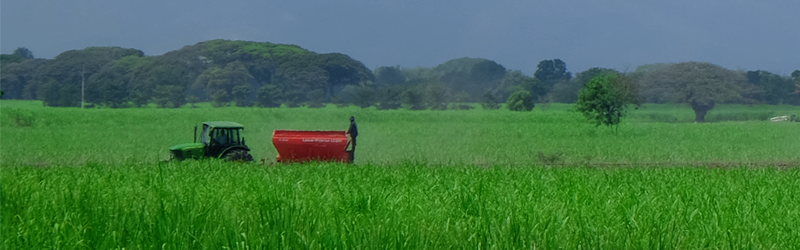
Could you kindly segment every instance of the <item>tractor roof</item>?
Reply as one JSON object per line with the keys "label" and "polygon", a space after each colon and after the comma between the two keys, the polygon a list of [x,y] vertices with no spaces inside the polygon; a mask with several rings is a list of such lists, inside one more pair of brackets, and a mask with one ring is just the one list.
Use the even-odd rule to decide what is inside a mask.
{"label": "tractor roof", "polygon": [[243,125],[239,124],[235,122],[223,121],[213,121],[211,122],[204,122],[203,124],[213,128],[244,128]]}

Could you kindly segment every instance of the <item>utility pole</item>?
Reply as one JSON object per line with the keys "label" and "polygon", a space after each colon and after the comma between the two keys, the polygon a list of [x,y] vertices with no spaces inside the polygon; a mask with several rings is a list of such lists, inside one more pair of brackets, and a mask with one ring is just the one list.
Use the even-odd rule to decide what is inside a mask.
{"label": "utility pole", "polygon": [[81,72],[82,81],[81,88],[81,95],[82,93],[81,100],[81,109],[85,108],[84,107],[84,106],[85,86],[85,80],[84,76],[85,72],[85,67]]}

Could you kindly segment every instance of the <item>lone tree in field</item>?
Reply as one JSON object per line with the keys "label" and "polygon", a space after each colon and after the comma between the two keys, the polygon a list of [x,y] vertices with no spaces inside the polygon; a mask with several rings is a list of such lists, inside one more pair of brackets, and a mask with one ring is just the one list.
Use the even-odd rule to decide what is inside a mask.
{"label": "lone tree in field", "polygon": [[704,122],[707,112],[714,108],[716,104],[734,100],[745,102],[750,101],[745,96],[754,91],[755,87],[748,83],[743,74],[723,68],[714,64],[702,62],[685,62],[670,65],[658,69],[644,76],[640,82],[647,92],[656,93],[666,100],[690,104],[695,113],[695,122]]}
{"label": "lone tree in field", "polygon": [[643,101],[639,94],[638,85],[630,78],[622,74],[616,73],[611,73],[594,77],[586,85],[584,89],[580,92],[576,106],[577,111],[581,112],[588,119],[597,125],[605,125],[611,127],[618,125],[625,114],[626,108],[630,105],[635,105],[638,107]]}

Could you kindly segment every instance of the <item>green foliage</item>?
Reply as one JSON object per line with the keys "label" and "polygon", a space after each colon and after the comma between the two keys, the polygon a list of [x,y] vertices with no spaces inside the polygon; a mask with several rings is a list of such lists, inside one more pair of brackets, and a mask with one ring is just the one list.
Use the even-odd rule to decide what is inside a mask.
{"label": "green foliage", "polygon": [[24,47],[19,47],[11,54],[13,55],[23,59],[33,59],[34,57],[32,52],[28,49]]}
{"label": "green foliage", "polygon": [[257,94],[258,102],[259,106],[264,107],[279,107],[281,104],[279,100],[280,92],[279,88],[275,85],[271,84],[266,84],[259,88]]}
{"label": "green foliage", "polygon": [[535,106],[532,98],[530,92],[526,91],[517,91],[510,96],[507,102],[507,107],[512,111],[531,111]]}
{"label": "green foliage", "polygon": [[374,72],[376,79],[376,83],[386,85],[395,85],[402,84],[406,82],[406,78],[399,66],[391,67],[383,66],[377,68]]}
{"label": "green foliage", "polygon": [[375,90],[371,88],[364,86],[355,86],[355,92],[353,96],[353,104],[362,108],[366,108],[375,105]]}
{"label": "green foliage", "polygon": [[552,90],[547,94],[547,100],[557,103],[576,103],[578,95],[580,91],[585,85],[581,85],[576,81],[563,81],[554,85]]}
{"label": "green foliage", "polygon": [[222,59],[222,53],[229,54],[226,56],[239,57],[247,55],[254,55],[266,58],[276,59],[280,58],[300,56],[310,53],[312,53],[296,45],[276,44],[265,42],[234,41],[219,39],[215,40],[211,40],[199,43],[197,45],[202,47],[206,54],[210,54],[215,59]]}
{"label": "green foliage", "polygon": [[79,107],[81,102],[80,89],[80,83],[76,84],[62,84],[52,77],[41,77],[36,79],[38,87],[36,95],[43,100],[45,106],[58,107]]}
{"label": "green foliage", "polygon": [[486,91],[483,96],[482,103],[481,101],[481,106],[485,109],[491,110],[500,108],[500,106],[497,102],[497,97],[489,91]]}
{"label": "green foliage", "polygon": [[311,58],[312,62],[325,70],[328,77],[324,90],[327,96],[330,96],[334,94],[334,89],[343,87],[347,85],[360,85],[364,86],[372,84],[375,80],[375,75],[361,63],[344,54],[338,53],[327,53]]}
{"label": "green foliage", "polygon": [[193,95],[188,95],[186,98],[186,103],[190,104],[192,108],[196,108],[198,106],[194,105],[200,101],[200,99],[199,98]]}
{"label": "green foliage", "polygon": [[[112,67],[115,61],[121,58],[131,56],[143,56],[143,52],[138,50],[115,47],[90,47],[82,50],[72,50],[61,53],[56,58],[37,68],[31,80],[36,87],[37,97],[44,101],[44,105],[58,107],[76,107],[81,106],[81,84],[95,88],[100,86],[90,80],[95,75],[102,72],[105,68]],[[86,99],[103,99],[97,95],[96,91],[90,90]],[[115,85],[108,89],[119,89],[119,81],[104,81],[100,82]]]}
{"label": "green foliage", "polygon": [[594,77],[585,87],[580,93],[576,105],[576,110],[584,115],[586,118],[597,126],[602,125],[611,127],[616,126],[621,122],[621,118],[625,116],[627,106],[632,104],[637,105],[641,105],[641,101],[638,95],[638,89],[635,83],[629,78],[621,74],[607,74]]}
{"label": "green foliage", "polygon": [[436,82],[432,82],[427,84],[424,93],[424,100],[426,107],[435,110],[446,110],[449,102],[448,97],[447,88],[443,84]]}
{"label": "green foliage", "polygon": [[152,57],[146,57],[139,55],[131,55],[129,56],[125,56],[114,62],[114,66],[133,71],[138,71],[144,66],[152,60]]}
{"label": "green foliage", "polygon": [[358,106],[362,108],[366,108],[371,106],[375,104],[376,100],[376,95],[375,90],[369,87],[363,86],[349,85],[344,87],[334,99],[334,102],[341,106],[354,105]]}
{"label": "green foliage", "polygon": [[[194,87],[200,87],[204,88],[208,91],[212,102],[216,107],[229,106],[231,102],[235,102],[237,106],[249,106],[250,96],[253,85],[254,78],[240,61],[236,61],[227,64],[224,68],[213,66],[204,71],[197,79],[194,83]],[[256,93],[252,93],[254,96]]]}
{"label": "green foliage", "polygon": [[714,108],[717,103],[733,102],[744,103],[753,103],[752,99],[746,97],[758,90],[752,84],[748,83],[743,75],[710,63],[698,62],[686,62],[682,63],[671,64],[658,68],[647,74],[639,80],[643,87],[645,95],[653,95],[657,97],[648,97],[676,102],[689,104],[695,112],[697,122],[703,122],[708,111]]}
{"label": "green foliage", "polygon": [[20,48],[15,49],[13,53],[11,54],[4,54],[0,55],[0,67],[4,67],[8,64],[15,63],[20,63],[26,60],[34,58],[32,52],[26,48],[22,47],[18,47]]}
{"label": "green foliage", "polygon": [[576,74],[576,77],[571,79],[572,80],[558,82],[554,85],[552,90],[548,95],[549,99],[554,102],[563,103],[573,103],[577,102],[579,93],[594,77],[607,74],[617,74],[618,72],[612,69],[599,68],[595,67]]}
{"label": "green foliage", "polygon": [[552,91],[555,85],[561,82],[570,80],[573,77],[566,67],[566,63],[559,59],[554,59],[552,60],[544,60],[540,61],[534,74],[534,77],[539,80],[539,85],[536,89],[532,89],[534,94],[538,96],[545,96],[551,91]]}
{"label": "green foliage", "polygon": [[10,54],[4,54],[0,55],[0,65],[1,67],[5,67],[7,64],[18,63],[23,61],[23,58],[20,57],[16,55]]}
{"label": "green foliage", "polygon": [[401,104],[402,93],[402,89],[397,86],[393,86],[389,87],[383,88],[376,90],[379,92],[375,95],[377,96],[377,103],[376,108],[380,110],[385,110],[396,109],[400,108]]}
{"label": "green foliage", "polygon": [[[480,58],[465,58],[452,59],[433,68],[423,68],[401,69],[406,81],[406,88],[418,88],[423,90],[423,92],[430,88],[437,90],[435,94],[438,98],[444,100],[444,103],[432,104],[430,98],[434,96],[429,95],[425,97],[427,108],[438,109],[442,109],[446,107],[451,100],[449,98],[452,93],[456,93],[463,92],[469,95],[470,102],[479,102],[482,95],[486,90],[505,93],[507,87],[511,85],[517,85],[519,82],[511,79],[522,74],[519,72],[515,72],[516,74],[508,78],[506,69],[501,65],[493,61]],[[438,90],[444,88],[444,96]]]}
{"label": "green foliage", "polygon": [[184,105],[188,89],[192,83],[189,79],[195,79],[202,71],[198,65],[194,65],[190,63],[185,63],[180,58],[171,57],[161,57],[151,60],[138,71],[133,74],[134,77],[129,84],[129,94],[128,99],[137,107],[147,106],[148,103],[155,103],[159,107],[169,107],[176,108]]}
{"label": "green foliage", "polygon": [[503,78],[499,80],[498,84],[489,89],[487,90],[492,92],[493,92],[498,100],[506,100],[514,92],[522,90],[527,91],[531,91],[534,99],[538,97],[537,91],[544,92],[538,89],[534,89],[535,84],[538,80],[535,78],[524,75],[520,70],[516,70],[507,72]]}
{"label": "green foliage", "polygon": [[114,47],[92,47],[81,50],[68,51],[51,60],[41,59],[24,59],[17,55],[3,55],[2,86],[8,98],[17,99],[37,98],[44,100],[44,104],[50,106],[79,106],[81,82],[85,82],[87,102],[103,107],[142,107],[152,103],[159,107],[179,107],[185,104],[185,96],[192,95],[203,101],[211,101],[217,106],[251,106],[259,102],[258,91],[263,85],[271,85],[277,88],[272,99],[293,107],[307,102],[318,106],[328,101],[346,85],[370,85],[375,79],[371,72],[361,63],[346,55],[337,53],[317,54],[293,45],[221,40],[211,40],[182,48],[159,56],[145,57],[141,51]]}
{"label": "green foliage", "polygon": [[260,56],[268,58],[275,57],[282,57],[291,56],[302,55],[309,52],[301,47],[294,45],[276,44],[266,43],[254,43],[252,42],[248,44],[241,47],[240,51],[244,53],[260,55]]}
{"label": "green foliage", "polygon": [[423,76],[423,78],[429,78],[436,79],[441,77],[449,73],[456,72],[463,72],[471,75],[471,70],[477,65],[485,62],[490,60],[480,58],[476,58],[462,57],[464,58],[452,59],[447,61],[429,70],[427,76]]}
{"label": "green foliage", "polygon": [[489,60],[485,60],[477,63],[470,68],[470,76],[474,81],[482,83],[490,83],[499,80],[505,76],[506,72],[506,68],[499,64],[493,61]]}
{"label": "green foliage", "polygon": [[470,99],[471,99],[469,94],[463,91],[456,93],[453,97],[453,101],[454,102],[449,105],[448,109],[463,110],[467,110],[475,108],[469,104]]}
{"label": "green foliage", "polygon": [[325,69],[307,60],[297,60],[295,61],[289,61],[280,65],[275,74],[274,80],[284,91],[284,93],[301,92],[304,94],[300,95],[295,95],[296,98],[286,96],[283,101],[286,103],[300,103],[305,101],[306,99],[305,93],[314,89],[326,89],[329,81],[329,75]]}
{"label": "green foliage", "polygon": [[491,60],[479,58],[461,58],[448,61],[432,69],[430,75],[427,80],[420,82],[435,83],[442,82],[448,93],[465,92],[470,96],[470,101],[479,101],[478,97],[482,95],[485,90],[496,88],[507,73],[505,67]]}
{"label": "green foliage", "polygon": [[307,107],[312,108],[317,108],[324,107],[323,100],[327,100],[325,98],[325,94],[324,90],[320,89],[314,89],[316,90],[312,90],[307,93],[307,100],[308,100],[305,104]]}
{"label": "green foliage", "polygon": [[[360,99],[361,105],[374,105],[380,109],[394,109],[401,105],[414,109],[468,108],[473,107],[456,100],[455,93],[467,93],[469,103],[483,102],[483,94],[489,91],[500,100],[507,100],[515,91],[530,91],[533,101],[570,103],[576,101],[578,90],[592,77],[609,69],[595,68],[579,73],[574,80],[561,59],[541,60],[533,77],[527,76],[518,71],[510,71],[497,62],[481,58],[461,58],[450,60],[435,67],[402,69],[398,66],[377,68],[374,74],[360,62],[344,54],[334,53],[318,54],[294,45],[244,41],[210,40],[187,46],[160,56],[146,56],[139,50],[114,47],[92,47],[64,52],[54,59],[34,59],[31,51],[19,47],[13,54],[1,55],[0,83],[6,99],[38,99],[48,106],[76,107],[81,105],[81,82],[85,83],[85,99],[91,106],[112,108],[129,107],[144,107],[154,104],[159,107],[182,107],[188,96],[194,96],[201,102],[211,102],[216,106],[273,106],[279,102],[291,107],[302,105],[319,107],[329,102],[345,105],[353,102],[356,90],[347,86],[368,87],[375,96]],[[654,84],[644,92],[650,103],[683,102],[690,104],[697,112],[696,116],[699,121],[717,103],[760,103],[800,105],[800,94],[792,94],[792,88],[800,89],[800,77],[786,78],[764,71],[750,71],[749,78],[754,86],[741,85],[722,92],[722,98],[697,97],[710,88],[697,86],[698,93],[690,99],[670,96],[662,83]],[[669,64],[641,65],[631,76],[648,84],[659,79],[676,79],[681,77],[663,77],[665,71],[674,71],[676,76],[686,73]],[[268,100],[259,97],[259,92],[266,84],[270,94]],[[209,80],[214,81],[238,84],[208,84]],[[713,80],[727,77],[706,77]],[[351,88],[351,93],[340,93]],[[739,95],[728,95],[731,90]]]}
{"label": "green foliage", "polygon": [[407,88],[401,95],[401,99],[402,105],[411,110],[421,110],[425,109],[424,96],[423,92],[416,88]]}
{"label": "green foliage", "polygon": [[35,75],[38,75],[36,71],[46,59],[31,59],[29,60],[23,60],[19,62],[4,64],[0,70],[0,86],[5,93],[4,99],[36,99],[36,84],[32,80]]}
{"label": "green foliage", "polygon": [[178,108],[186,104],[185,89],[183,86],[171,85],[158,85],[152,92],[151,100],[160,108]]}
{"label": "green foliage", "polygon": [[759,70],[755,71],[747,71],[746,76],[749,82],[759,88],[749,96],[759,102],[776,105],[779,104],[790,103],[792,98],[791,94],[795,92],[797,86],[792,81],[790,78],[785,78],[767,71]]}
{"label": "green foliage", "polygon": [[93,75],[86,80],[86,100],[87,102],[112,108],[127,107],[129,100],[131,89],[135,89],[135,76],[141,71],[142,67],[150,61],[152,57],[144,57],[140,55],[132,55],[123,57],[107,66],[103,68],[97,73]]}

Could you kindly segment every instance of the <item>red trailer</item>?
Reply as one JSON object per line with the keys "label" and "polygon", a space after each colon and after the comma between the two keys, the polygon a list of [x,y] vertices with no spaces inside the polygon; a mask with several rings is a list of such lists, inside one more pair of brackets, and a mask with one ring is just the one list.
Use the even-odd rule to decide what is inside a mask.
{"label": "red trailer", "polygon": [[347,148],[349,144],[349,140],[346,131],[307,131],[285,130],[275,130],[273,133],[273,143],[278,152],[277,162],[294,162],[323,161],[350,162],[350,157]]}

